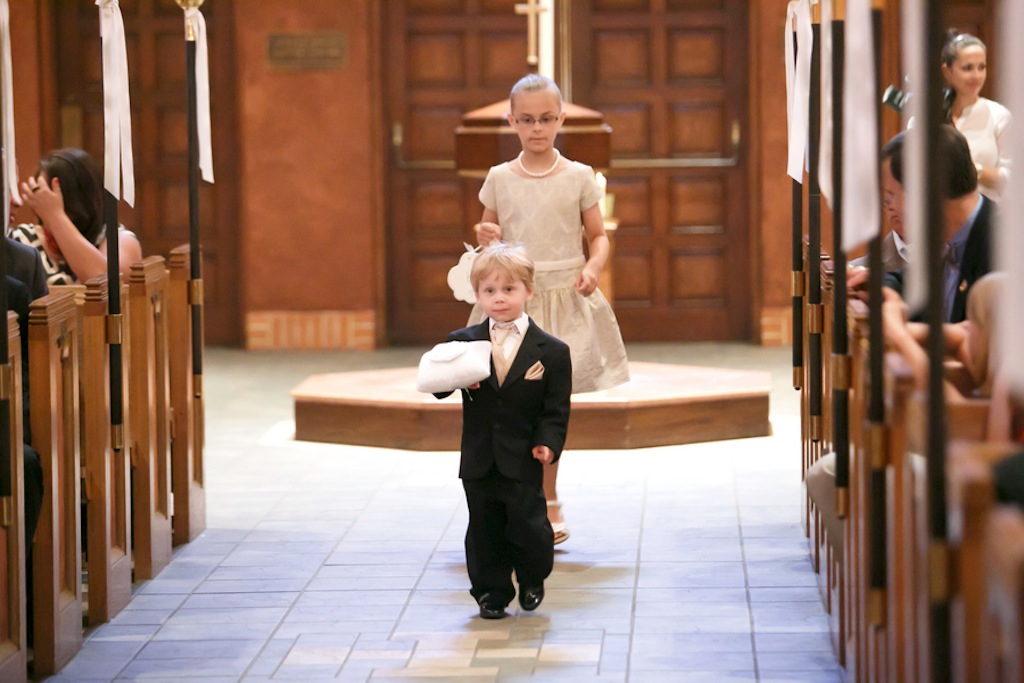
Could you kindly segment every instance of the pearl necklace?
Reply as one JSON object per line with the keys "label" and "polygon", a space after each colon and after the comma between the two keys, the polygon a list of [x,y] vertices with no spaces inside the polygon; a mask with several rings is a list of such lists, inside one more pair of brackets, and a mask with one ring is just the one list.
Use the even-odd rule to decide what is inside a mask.
{"label": "pearl necklace", "polygon": [[554,171],[559,164],[561,156],[558,149],[554,147],[555,156],[555,160],[551,167],[542,172],[532,172],[526,168],[523,162],[524,151],[521,151],[517,158],[517,160],[522,171],[528,175],[535,178],[541,178],[545,177]]}

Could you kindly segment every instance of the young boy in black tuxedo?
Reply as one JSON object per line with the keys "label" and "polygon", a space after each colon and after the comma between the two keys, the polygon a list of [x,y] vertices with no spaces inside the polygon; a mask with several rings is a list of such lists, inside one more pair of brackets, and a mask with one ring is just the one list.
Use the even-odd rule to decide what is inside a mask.
{"label": "young boy in black tuxedo", "polygon": [[572,369],[568,345],[542,331],[524,311],[534,292],[534,265],[522,250],[499,242],[483,250],[474,263],[470,278],[480,305],[488,317],[483,323],[451,332],[448,341],[492,340],[492,373],[487,379],[463,390],[463,423],[460,472],[469,508],[469,522],[465,543],[472,596],[477,600],[482,618],[495,619],[505,617],[505,608],[516,594],[510,574],[515,571],[519,585],[519,603],[524,610],[534,611],[544,598],[544,582],[553,567],[553,531],[547,517],[542,464],[558,460],[565,441],[569,419]]}

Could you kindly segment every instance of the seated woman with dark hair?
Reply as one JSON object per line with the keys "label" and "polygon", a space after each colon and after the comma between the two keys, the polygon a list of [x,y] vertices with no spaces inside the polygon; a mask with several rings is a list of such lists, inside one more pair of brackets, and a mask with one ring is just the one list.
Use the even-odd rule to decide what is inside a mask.
{"label": "seated woman with dark hair", "polygon": [[[66,148],[53,152],[41,162],[36,174],[21,185],[23,203],[35,212],[39,220],[39,224],[22,224],[12,228],[11,237],[40,251],[49,286],[84,281],[107,272],[107,228],[103,221],[103,182],[97,163],[87,152],[74,148]],[[142,247],[136,235],[120,225],[117,231],[119,252],[119,272],[127,272],[131,264],[142,260]]]}

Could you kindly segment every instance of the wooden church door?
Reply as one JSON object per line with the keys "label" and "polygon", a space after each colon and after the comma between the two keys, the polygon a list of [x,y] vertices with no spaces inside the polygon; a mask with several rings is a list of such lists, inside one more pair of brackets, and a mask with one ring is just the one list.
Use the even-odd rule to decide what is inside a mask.
{"label": "wooden church door", "polygon": [[448,269],[456,263],[464,241],[472,239],[471,226],[479,220],[482,209],[477,198],[481,180],[459,178],[455,171],[455,131],[464,113],[505,98],[512,84],[527,71],[526,19],[514,13],[515,0],[477,0],[442,2],[427,0],[387,0],[383,19],[386,119],[392,139],[387,187],[388,199],[387,273],[389,342],[424,345],[442,339],[447,332],[465,324],[471,307],[454,299],[446,281]]}
{"label": "wooden church door", "polygon": [[608,174],[608,192],[615,195],[614,214],[621,221],[615,237],[614,268],[614,306],[625,340],[641,341],[751,340],[751,239],[749,229],[745,143],[748,78],[747,0],[619,0],[614,2],[594,1],[572,3],[572,100],[602,112],[612,128],[612,166]]}
{"label": "wooden church door", "polygon": [[[612,126],[613,165],[609,175],[609,191],[616,194],[616,216],[621,219],[614,254],[614,303],[626,340],[749,339],[751,332],[749,242],[746,220],[746,168],[741,151],[746,102],[746,4],[742,0],[580,1],[556,3],[569,14],[571,41],[572,102],[601,111]],[[463,113],[505,98],[510,86],[527,71],[527,18],[515,13],[516,0],[388,0],[384,17],[386,114],[392,137],[388,182],[388,324],[391,343],[429,344],[467,321],[469,306],[453,299],[445,278],[482,212],[476,193],[481,181],[458,178],[454,169],[454,132]]]}
{"label": "wooden church door", "polygon": [[[144,254],[168,256],[172,248],[188,242],[187,136],[184,25],[183,12],[175,3],[164,0],[121,0],[120,5],[125,23],[129,68],[136,192],[135,208],[120,202],[118,219],[140,237]],[[242,336],[237,287],[237,231],[234,104],[232,80],[234,49],[231,39],[231,3],[213,2],[204,7],[210,50],[212,120],[216,184],[200,181],[200,231],[202,244],[206,343],[214,345],[237,344]],[[103,111],[101,55],[98,13],[94,0],[54,3],[55,33],[51,47],[57,75],[57,99],[60,109],[59,139],[47,142],[55,147],[77,146],[92,154],[103,167]]]}

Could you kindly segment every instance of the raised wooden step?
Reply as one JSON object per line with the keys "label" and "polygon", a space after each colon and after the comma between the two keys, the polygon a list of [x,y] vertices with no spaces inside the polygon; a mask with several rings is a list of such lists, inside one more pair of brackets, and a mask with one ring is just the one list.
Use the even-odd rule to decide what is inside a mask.
{"label": "raised wooden step", "polygon": [[[765,372],[638,362],[630,362],[631,382],[611,390],[574,395],[567,447],[575,449],[608,449],[637,448],[769,435],[770,374]],[[461,399],[457,393],[441,401],[415,390],[416,367],[313,375],[293,390],[297,440],[431,451],[459,449],[461,430]]]}

